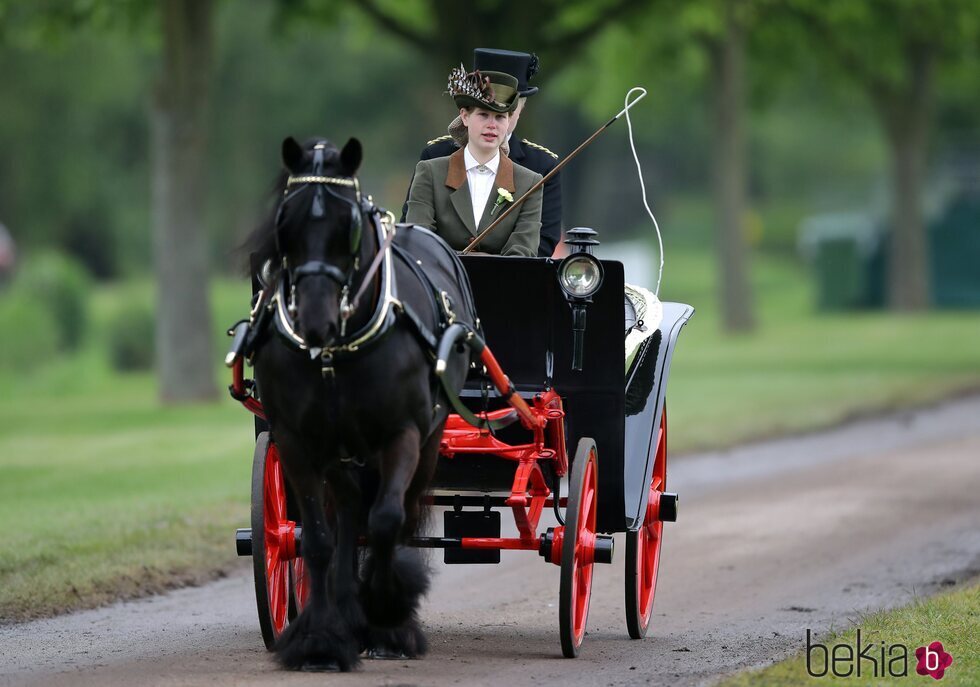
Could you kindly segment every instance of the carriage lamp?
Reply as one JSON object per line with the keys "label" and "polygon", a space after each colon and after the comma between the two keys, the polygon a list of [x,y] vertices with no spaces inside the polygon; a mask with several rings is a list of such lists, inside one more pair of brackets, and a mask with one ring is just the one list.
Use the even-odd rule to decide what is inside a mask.
{"label": "carriage lamp", "polygon": [[594,249],[599,243],[596,230],[584,227],[577,227],[566,232],[565,244],[573,250],[560,264],[558,270],[558,281],[572,310],[573,320],[573,338],[572,369],[580,372],[583,368],[584,338],[586,323],[586,308],[592,297],[602,286],[604,275],[602,265],[593,254]]}
{"label": "carriage lamp", "polygon": [[596,259],[587,254],[573,254],[562,262],[559,269],[559,277],[561,285],[566,294],[573,298],[587,298],[593,295],[601,285],[603,277],[603,273],[601,265]]}
{"label": "carriage lamp", "polygon": [[569,300],[581,300],[587,302],[601,287],[604,275],[601,263],[593,255],[595,246],[599,245],[596,230],[584,227],[578,227],[566,231],[565,243],[570,249],[570,254],[560,262],[558,270],[559,283]]}

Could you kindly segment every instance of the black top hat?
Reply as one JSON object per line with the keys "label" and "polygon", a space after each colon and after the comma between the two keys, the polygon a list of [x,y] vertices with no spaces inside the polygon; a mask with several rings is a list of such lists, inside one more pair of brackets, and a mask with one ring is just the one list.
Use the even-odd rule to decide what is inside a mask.
{"label": "black top hat", "polygon": [[490,70],[510,74],[518,80],[518,90],[521,97],[531,96],[538,92],[538,87],[528,85],[528,81],[538,72],[539,60],[535,54],[505,50],[479,48],[474,50],[474,70],[486,71]]}

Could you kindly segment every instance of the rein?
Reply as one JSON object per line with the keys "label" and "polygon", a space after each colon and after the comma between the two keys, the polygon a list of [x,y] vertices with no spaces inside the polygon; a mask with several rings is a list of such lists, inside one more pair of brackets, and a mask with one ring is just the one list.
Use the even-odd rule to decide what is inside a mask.
{"label": "rein", "polygon": [[354,297],[350,302],[347,310],[342,309],[341,314],[345,319],[356,310],[360,300],[378,269],[394,238],[396,233],[395,222],[395,217],[390,211],[386,211],[382,224],[391,226],[386,231],[386,237],[378,252],[370,265],[360,286]]}
{"label": "rein", "polygon": [[[274,284],[268,287],[269,297],[260,297],[263,311],[267,309],[278,332],[290,345],[321,361],[323,377],[334,377],[334,358],[349,356],[381,340],[401,317],[407,318],[411,329],[434,355],[440,339],[415,312],[397,298],[393,261],[397,252],[413,270],[417,270],[414,262],[400,253],[394,242],[397,232],[394,214],[375,205],[371,197],[362,198],[357,177],[323,176],[324,148],[319,144],[313,147],[313,166],[311,173],[287,176],[285,192],[276,217],[276,249],[283,256],[279,234],[286,204],[310,187],[314,194],[309,214],[313,218],[323,218],[327,215],[326,194],[349,205],[351,214],[348,230],[348,246],[352,260],[347,271],[322,260],[310,260],[292,269],[285,257]],[[324,276],[340,285],[339,322],[339,337],[326,346],[310,346],[297,329],[296,285],[303,279],[311,276]],[[430,295],[431,305],[438,320],[446,327],[455,320],[446,292],[437,290],[425,274],[415,274]],[[356,313],[363,298],[372,286],[378,291],[369,320],[353,333],[347,333],[348,320]],[[374,232],[378,248],[366,270],[359,272],[362,226],[366,223]],[[356,200],[337,193],[335,187],[355,190]],[[354,289],[355,278],[361,283]]]}

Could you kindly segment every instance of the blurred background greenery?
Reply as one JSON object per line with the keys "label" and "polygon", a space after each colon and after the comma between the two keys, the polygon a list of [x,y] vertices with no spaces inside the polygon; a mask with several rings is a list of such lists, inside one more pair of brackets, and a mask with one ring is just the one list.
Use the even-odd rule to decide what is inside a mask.
{"label": "blurred background greenery", "polygon": [[[640,84],[651,94],[631,111],[649,199],[663,229],[666,261],[661,297],[692,303],[699,312],[681,339],[671,383],[671,449],[692,450],[831,424],[856,415],[930,401],[980,386],[980,6],[968,0],[569,0],[459,2],[455,0],[47,0],[29,3],[0,0],[0,225],[0,364],[0,518],[14,524],[0,548],[0,617],[23,618],[158,588],[225,568],[232,559],[231,529],[247,521],[250,418],[220,394],[223,329],[246,313],[250,296],[239,245],[268,210],[283,137],[359,138],[366,148],[360,183],[385,207],[400,209],[419,152],[454,116],[444,77],[477,46],[537,51],[542,67],[517,133],[564,155],[622,108],[626,90]],[[564,227],[594,226],[608,255],[643,255],[630,278],[652,287],[657,241],[643,207],[624,122],[614,126],[563,171]]]}

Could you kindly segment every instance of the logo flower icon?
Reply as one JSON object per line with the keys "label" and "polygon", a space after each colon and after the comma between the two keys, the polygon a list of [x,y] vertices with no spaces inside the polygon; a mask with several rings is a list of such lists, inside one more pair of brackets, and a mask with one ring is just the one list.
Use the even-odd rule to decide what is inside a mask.
{"label": "logo flower icon", "polygon": [[497,191],[498,195],[495,201],[495,203],[490,213],[492,217],[500,207],[506,202],[513,203],[514,199],[511,193],[506,188],[498,187]]}
{"label": "logo flower icon", "polygon": [[945,670],[953,663],[953,657],[949,653],[945,651],[942,642],[936,641],[926,646],[918,647],[915,651],[915,655],[918,660],[916,671],[919,675],[929,675],[938,681],[943,678]]}

